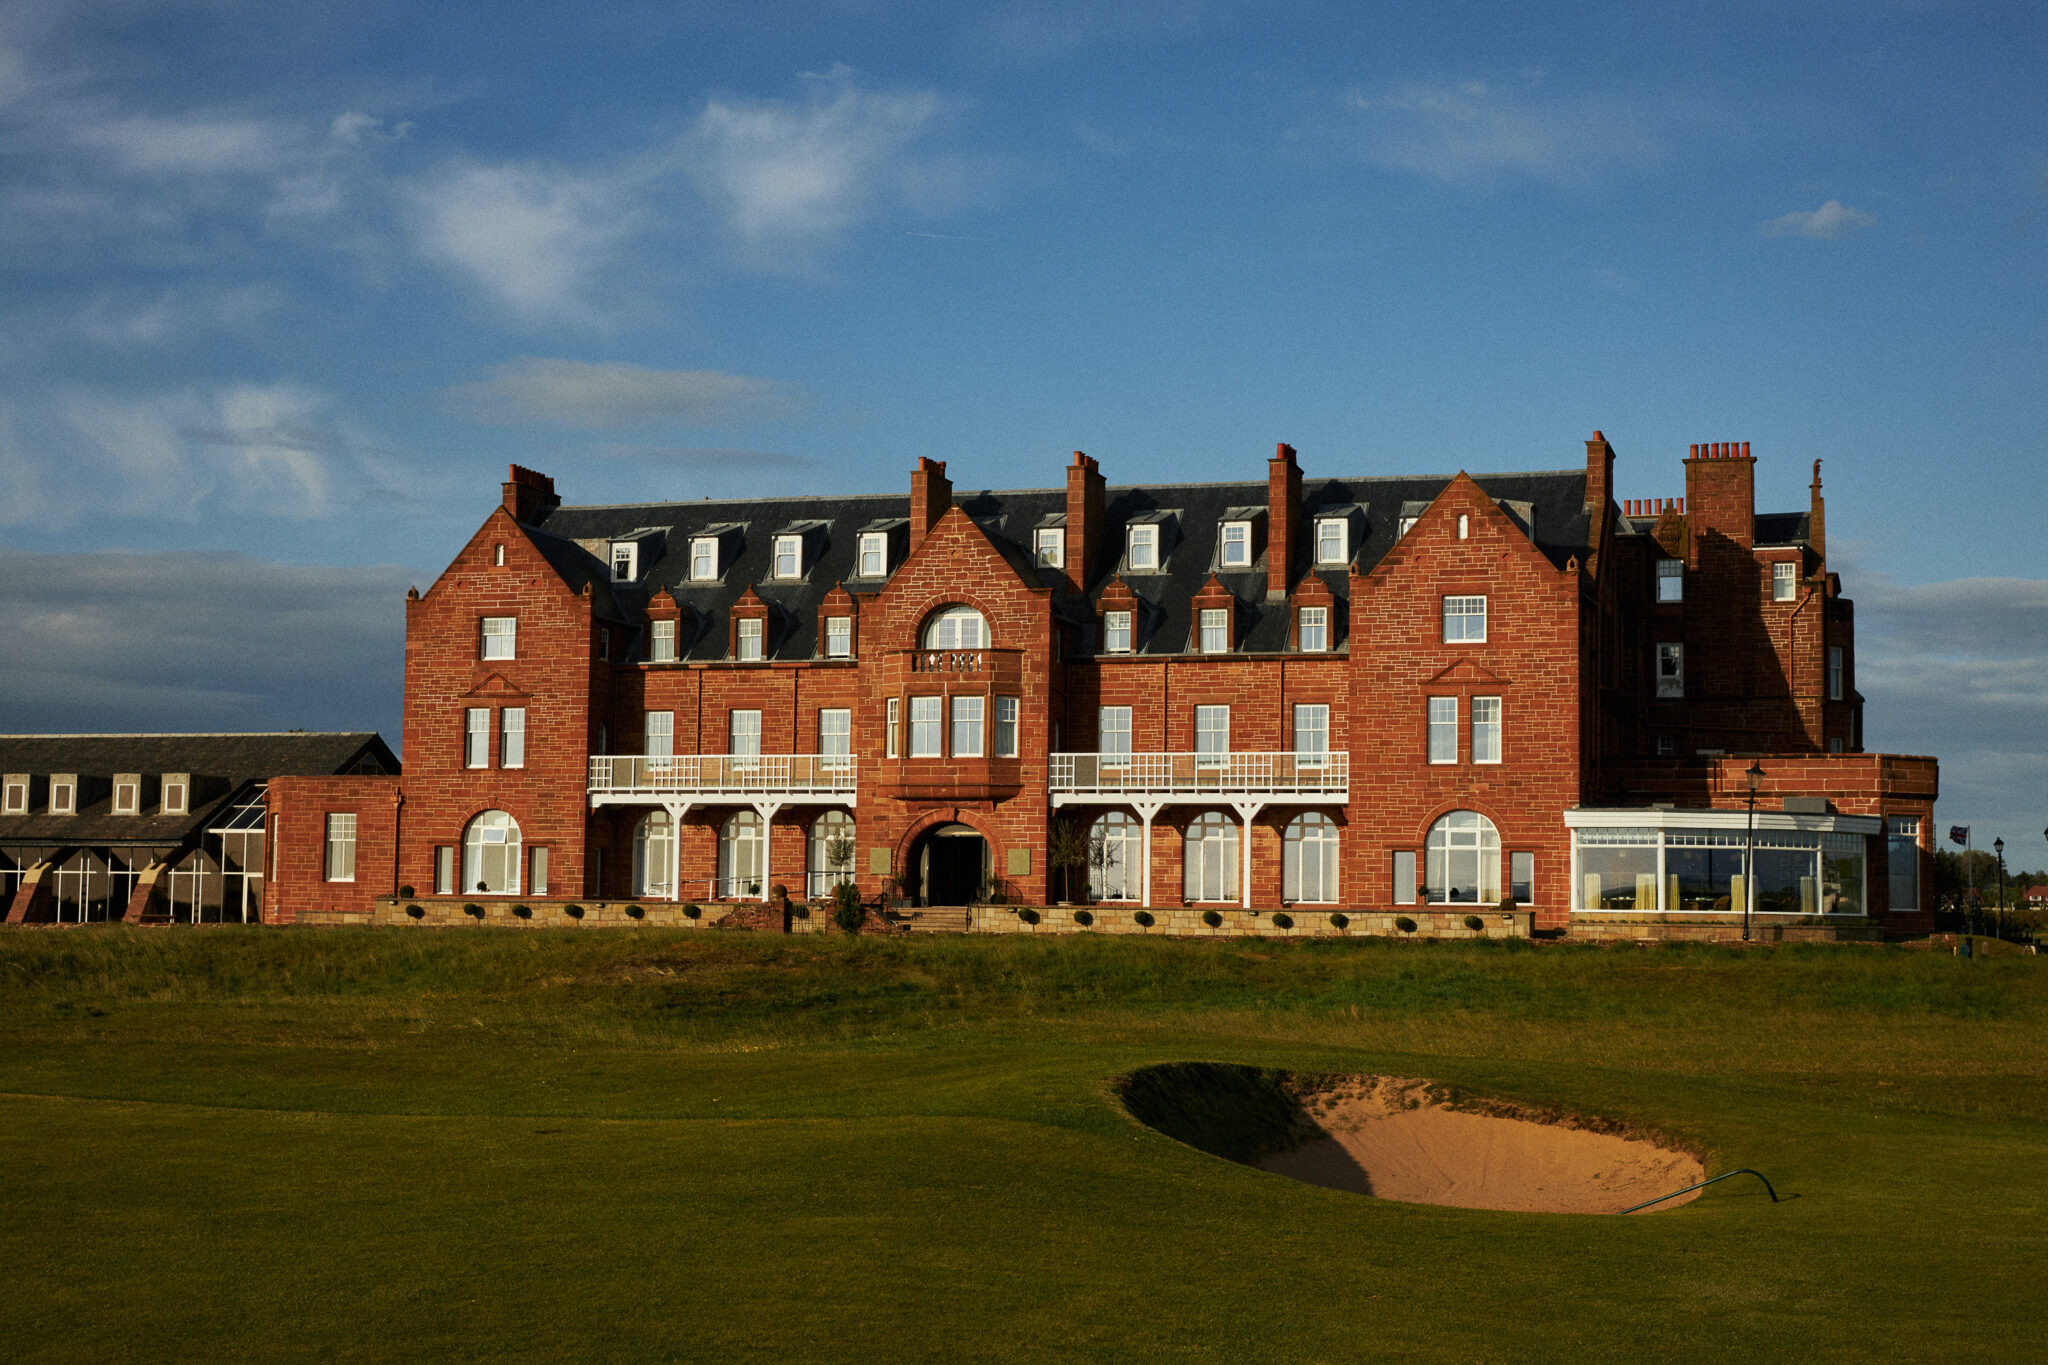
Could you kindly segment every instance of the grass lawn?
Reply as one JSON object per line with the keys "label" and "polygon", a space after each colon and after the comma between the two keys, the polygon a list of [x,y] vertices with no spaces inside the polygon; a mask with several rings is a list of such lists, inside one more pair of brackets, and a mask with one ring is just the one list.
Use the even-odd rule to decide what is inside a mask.
{"label": "grass lawn", "polygon": [[[2048,961],[1855,947],[1601,949],[1570,945],[1176,941],[1107,936],[856,940],[652,931],[127,929],[1,932],[0,1174],[0,1346],[18,1360],[1104,1360],[1131,1361],[2040,1359],[2048,1229]],[[1746,1178],[1668,1213],[1621,1218],[1487,1212],[1380,1202],[1296,1183],[1200,1153],[1132,1123],[1106,1096],[1113,1075],[1167,1059],[1406,1074],[1653,1125],[1704,1152],[1709,1170],[1760,1167],[1789,1199],[1776,1206]]]}

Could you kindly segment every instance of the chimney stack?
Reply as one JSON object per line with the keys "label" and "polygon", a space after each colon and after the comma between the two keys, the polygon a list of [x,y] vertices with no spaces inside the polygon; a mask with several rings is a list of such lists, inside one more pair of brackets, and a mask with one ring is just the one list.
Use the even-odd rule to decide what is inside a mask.
{"label": "chimney stack", "polygon": [[1267,598],[1284,600],[1291,585],[1297,543],[1302,534],[1301,522],[1302,506],[1301,473],[1296,461],[1296,451],[1290,444],[1278,443],[1268,469],[1267,563]]}
{"label": "chimney stack", "polygon": [[946,463],[921,457],[911,479],[909,549],[913,554],[929,532],[952,505],[952,485],[946,475]]}
{"label": "chimney stack", "polygon": [[1717,442],[1692,445],[1686,464],[1686,502],[1691,505],[1690,521],[1695,535],[1720,535],[1746,551],[1754,545],[1754,462],[1747,442]]}
{"label": "chimney stack", "polygon": [[1065,573],[1070,591],[1078,594],[1086,591],[1093,562],[1100,552],[1105,508],[1105,481],[1099,470],[1099,462],[1076,450],[1067,471]]}
{"label": "chimney stack", "polygon": [[509,464],[507,481],[502,486],[503,507],[520,523],[531,523],[539,515],[560,505],[560,499],[556,494],[553,480],[548,476],[515,464]]}

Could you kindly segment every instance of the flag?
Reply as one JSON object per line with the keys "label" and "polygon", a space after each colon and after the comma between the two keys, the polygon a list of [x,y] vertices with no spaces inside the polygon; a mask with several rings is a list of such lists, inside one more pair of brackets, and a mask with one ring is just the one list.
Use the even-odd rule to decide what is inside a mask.
{"label": "flag", "polygon": [[1967,844],[1970,832],[1969,827],[1961,826],[1951,826],[1949,833],[1950,840],[1957,845],[1963,845]]}

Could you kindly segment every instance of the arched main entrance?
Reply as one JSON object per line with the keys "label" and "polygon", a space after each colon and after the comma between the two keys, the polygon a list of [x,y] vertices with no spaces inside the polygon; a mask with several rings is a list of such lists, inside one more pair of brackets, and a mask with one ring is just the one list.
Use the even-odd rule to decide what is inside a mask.
{"label": "arched main entrance", "polygon": [[990,876],[990,848],[983,835],[965,824],[951,823],[938,826],[923,837],[913,863],[917,871],[916,903],[928,906],[965,906],[983,898]]}

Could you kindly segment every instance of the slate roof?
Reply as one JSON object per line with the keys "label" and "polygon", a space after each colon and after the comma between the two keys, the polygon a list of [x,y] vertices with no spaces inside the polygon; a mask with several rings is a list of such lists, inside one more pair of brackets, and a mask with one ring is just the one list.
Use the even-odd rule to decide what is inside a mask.
{"label": "slate roof", "polygon": [[[48,735],[0,735],[0,774],[29,773],[39,785],[29,814],[0,816],[0,844],[166,845],[180,843],[195,831],[208,828],[253,783],[280,776],[323,776],[359,771],[398,773],[399,761],[375,732],[331,733],[279,733]],[[135,815],[113,815],[111,777],[117,773],[141,773],[147,782],[170,772],[192,775],[187,815],[160,815],[151,804]],[[53,774],[78,774],[80,781],[78,814],[49,815],[43,785]]]}
{"label": "slate roof", "polygon": [[[837,583],[859,593],[877,590],[881,583],[855,578],[859,533],[881,523],[900,524],[908,517],[908,494],[555,507],[539,515],[534,540],[574,586],[593,581],[599,616],[638,627],[650,594],[665,587],[686,610],[677,656],[687,662],[727,657],[726,614],[749,585],[773,608],[766,657],[801,660],[818,654],[817,607]],[[1247,570],[1218,569],[1220,526],[1228,513],[1266,508],[1267,485],[1256,482],[1108,486],[1105,498],[1104,552],[1086,584],[1091,599],[1118,573],[1145,605],[1134,646],[1139,654],[1176,654],[1190,648],[1192,598],[1213,572],[1239,601],[1239,651],[1276,652],[1285,649],[1288,625],[1280,605],[1267,603],[1264,546]],[[1356,507],[1350,550],[1361,571],[1369,572],[1395,544],[1403,506],[1427,506],[1450,484],[1451,474],[1408,477],[1303,478],[1304,536],[1319,512]],[[1537,546],[1557,566],[1586,553],[1585,471],[1571,470],[1472,475],[1518,522],[1534,516]],[[954,490],[954,504],[978,522],[1025,578],[1057,590],[1064,577],[1032,564],[1032,530],[1065,518],[1065,486],[1030,490]],[[785,582],[771,577],[774,537],[806,525],[823,528],[804,578]],[[690,540],[717,526],[738,526],[717,582],[699,584],[688,579]],[[1121,564],[1126,525],[1149,520],[1163,525],[1161,570],[1130,571]],[[636,535],[642,547],[638,582],[610,583],[608,543]],[[1337,600],[1332,645],[1341,650],[1348,581],[1343,569],[1317,569]],[[1076,623],[1090,619],[1084,603],[1063,600],[1058,609]]]}
{"label": "slate roof", "polygon": [[[1755,513],[1753,520],[1753,546],[1765,548],[1810,546],[1810,512],[1789,513]],[[1624,517],[1618,520],[1619,532],[1626,534],[1649,535],[1661,518],[1657,516]]]}

